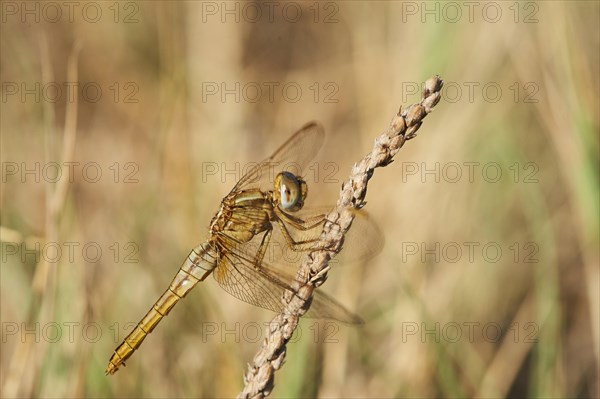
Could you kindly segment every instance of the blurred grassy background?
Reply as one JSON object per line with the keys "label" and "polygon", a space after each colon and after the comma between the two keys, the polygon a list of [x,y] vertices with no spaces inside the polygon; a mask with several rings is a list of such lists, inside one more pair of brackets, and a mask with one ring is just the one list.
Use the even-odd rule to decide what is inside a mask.
{"label": "blurred grassy background", "polygon": [[[420,100],[416,86],[435,73],[447,82],[441,103],[391,165],[376,172],[369,189],[366,207],[386,235],[383,253],[362,267],[335,268],[324,288],[367,321],[358,329],[310,320],[302,321],[299,340],[289,346],[286,364],[276,376],[273,397],[599,397],[598,127],[599,3],[591,2],[498,3],[501,16],[477,3],[471,23],[467,7],[460,18],[442,2],[273,2],[269,5],[252,3],[138,1],[77,3],[70,18],[68,5],[60,5],[61,16],[44,2],[3,2],[1,27],[2,237],[1,295],[2,344],[0,367],[2,397],[232,397],[242,388],[242,373],[260,342],[255,330],[272,315],[233,299],[209,278],[177,307],[117,374],[107,378],[103,372],[114,348],[163,291],[190,249],[206,238],[209,221],[239,175],[206,175],[207,167],[230,168],[264,158],[307,120],[320,119],[328,133],[320,173],[334,172],[335,183],[323,184],[322,195],[333,202],[339,185],[398,109]],[[48,162],[59,162],[64,176],[73,161],[73,180],[60,187]],[[63,83],[79,81],[76,128],[68,128],[76,107]],[[40,171],[21,175],[38,163]],[[222,85],[233,91],[221,98]],[[335,162],[335,169],[323,169],[327,162]],[[57,244],[64,253],[54,257]],[[256,102],[256,86],[263,88]]]}

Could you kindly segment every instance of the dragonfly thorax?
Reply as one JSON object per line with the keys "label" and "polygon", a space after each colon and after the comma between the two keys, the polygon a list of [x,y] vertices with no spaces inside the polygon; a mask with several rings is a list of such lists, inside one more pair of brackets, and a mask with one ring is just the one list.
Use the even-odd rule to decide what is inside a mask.
{"label": "dragonfly thorax", "polygon": [[273,200],[270,192],[263,192],[258,189],[250,189],[237,192],[233,192],[223,199],[221,206],[218,212],[211,221],[210,230],[211,237],[221,234],[225,234],[230,237],[241,243],[251,240],[255,235],[270,229],[271,223],[273,216]]}

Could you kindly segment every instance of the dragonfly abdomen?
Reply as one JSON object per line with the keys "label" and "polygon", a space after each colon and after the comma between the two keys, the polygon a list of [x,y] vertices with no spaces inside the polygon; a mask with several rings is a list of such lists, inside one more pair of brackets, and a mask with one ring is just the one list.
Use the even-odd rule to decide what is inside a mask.
{"label": "dragonfly abdomen", "polygon": [[175,305],[182,298],[201,281],[205,279],[213,270],[216,266],[216,252],[213,246],[207,243],[199,246],[190,252],[188,256],[172,281],[169,287],[161,296],[134,329],[116,349],[110,360],[105,374],[112,374],[116,372],[141,344],[146,337],[170,311]]}

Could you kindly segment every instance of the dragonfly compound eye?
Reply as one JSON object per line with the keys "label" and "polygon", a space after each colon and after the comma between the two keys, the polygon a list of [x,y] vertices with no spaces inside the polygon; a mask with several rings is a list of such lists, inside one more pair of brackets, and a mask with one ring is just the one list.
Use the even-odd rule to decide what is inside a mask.
{"label": "dragonfly compound eye", "polygon": [[277,175],[275,182],[275,189],[278,194],[280,206],[283,210],[292,211],[296,211],[302,208],[307,192],[306,183],[295,175],[289,172],[282,172]]}

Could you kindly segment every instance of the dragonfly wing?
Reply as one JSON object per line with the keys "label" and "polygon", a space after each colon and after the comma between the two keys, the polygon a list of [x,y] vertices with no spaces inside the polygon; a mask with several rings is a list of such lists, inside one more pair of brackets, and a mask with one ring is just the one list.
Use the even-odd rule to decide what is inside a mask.
{"label": "dragonfly wing", "polygon": [[254,268],[252,264],[245,259],[234,255],[230,252],[223,255],[213,273],[214,278],[225,291],[237,298],[250,304],[277,312],[281,310],[283,306],[282,299],[283,290],[289,288],[285,282],[276,280],[276,277],[270,276],[260,269]]}
{"label": "dragonfly wing", "polygon": [[378,255],[383,249],[385,242],[384,234],[372,217],[365,210],[353,210],[354,218],[352,225],[346,234],[341,252],[334,257],[330,262],[333,265],[339,265],[348,263],[353,264],[362,264]]}
{"label": "dragonfly wing", "polygon": [[[347,309],[333,298],[323,292],[319,289],[316,289],[313,294],[313,298],[311,306],[305,316],[306,318],[327,319],[333,319],[348,324],[363,324],[362,319]],[[279,281],[292,281],[295,277],[288,272],[286,273],[284,269],[263,263],[262,267],[263,271],[267,273],[271,276],[277,276]]]}
{"label": "dragonfly wing", "polygon": [[323,127],[317,122],[313,121],[305,125],[296,132],[269,157],[252,168],[241,178],[231,192],[239,191],[249,188],[259,188],[262,190],[270,190],[272,189],[275,176],[280,172],[286,170],[299,176],[303,176],[307,174],[310,161],[315,157],[323,145],[325,136]]}
{"label": "dragonfly wing", "polygon": [[331,297],[318,289],[314,291],[313,300],[310,308],[305,317],[319,319],[333,319],[348,324],[364,324],[364,321],[358,316],[347,309],[341,304]]}
{"label": "dragonfly wing", "polygon": [[[222,244],[226,244],[229,249],[224,250],[217,266],[213,273],[215,279],[223,289],[238,299],[253,305],[277,312],[282,310],[284,306],[282,298],[284,291],[294,291],[290,284],[294,279],[293,270],[275,267],[264,262],[260,265],[253,264],[254,257],[258,246],[251,243],[238,243],[228,242],[229,237],[221,236],[220,240]],[[332,298],[319,291],[315,291],[312,305],[306,317],[315,318],[325,318],[337,320],[349,324],[361,324],[361,319],[346,309]]]}

